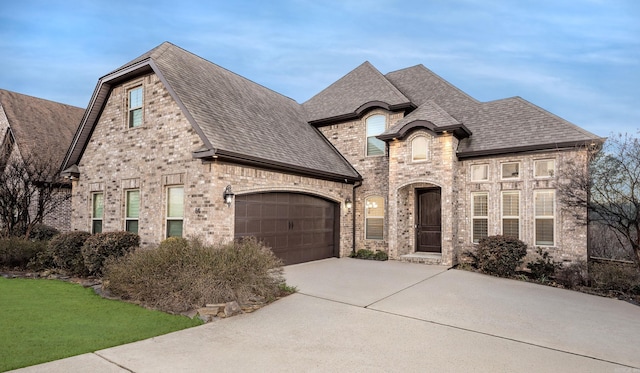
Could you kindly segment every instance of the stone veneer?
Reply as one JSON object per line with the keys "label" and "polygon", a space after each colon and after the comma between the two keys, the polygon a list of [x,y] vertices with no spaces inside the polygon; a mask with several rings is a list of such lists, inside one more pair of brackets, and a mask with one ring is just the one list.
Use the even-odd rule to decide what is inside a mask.
{"label": "stone veneer", "polygon": [[[340,207],[340,255],[347,255],[351,250],[352,217],[342,202],[352,194],[352,185],[227,163],[219,160],[205,161],[193,158],[192,152],[202,146],[202,142],[164,86],[154,73],[113,88],[79,165],[80,179],[74,180],[72,205],[73,229],[87,231],[91,230],[91,197],[93,192],[103,192],[105,197],[103,231],[116,231],[125,229],[125,191],[139,188],[141,199],[139,230],[142,246],[151,246],[165,238],[166,188],[173,185],[184,185],[185,199],[183,236],[199,236],[208,243],[229,241],[234,237],[234,208],[224,204],[222,195],[226,185],[231,185],[236,195],[270,191],[300,192],[317,196],[336,202]],[[126,90],[141,84],[144,88],[143,124],[136,128],[128,128],[126,121]]]}

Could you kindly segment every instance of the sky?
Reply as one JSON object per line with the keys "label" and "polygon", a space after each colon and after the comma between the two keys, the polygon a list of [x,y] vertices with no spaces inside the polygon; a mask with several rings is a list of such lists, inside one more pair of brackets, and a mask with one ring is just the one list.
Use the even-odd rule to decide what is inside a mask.
{"label": "sky", "polygon": [[302,103],[364,62],[369,61],[383,74],[415,65],[422,64],[479,101],[488,101],[519,96],[597,135],[608,136],[614,133],[640,134],[640,0],[329,0],[202,0],[141,1],[131,0],[3,0],[0,9],[0,88],[46,99],[86,108],[99,78],[162,43],[168,41],[238,74]]}

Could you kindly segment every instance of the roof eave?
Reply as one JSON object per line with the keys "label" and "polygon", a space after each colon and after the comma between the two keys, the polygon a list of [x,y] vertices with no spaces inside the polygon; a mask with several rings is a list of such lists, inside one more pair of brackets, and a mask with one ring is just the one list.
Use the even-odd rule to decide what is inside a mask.
{"label": "roof eave", "polygon": [[590,139],[553,143],[540,144],[505,148],[480,150],[476,151],[460,152],[456,154],[459,159],[465,159],[478,157],[499,155],[517,153],[546,150],[558,150],[577,149],[583,147],[598,145],[602,144],[603,139],[600,138],[596,139]]}
{"label": "roof eave", "polygon": [[437,134],[441,134],[452,133],[456,138],[461,139],[469,137],[473,134],[464,124],[460,123],[444,126],[438,126],[431,122],[426,120],[416,120],[406,124],[394,132],[382,134],[376,137],[381,140],[386,141],[394,139],[401,139],[407,136],[410,131],[416,128],[425,128]]}
{"label": "roof eave", "polygon": [[412,102],[406,102],[391,105],[382,101],[370,101],[359,106],[354,112],[342,114],[326,118],[313,120],[308,122],[311,126],[320,127],[346,121],[359,119],[363,114],[372,109],[377,108],[381,108],[389,111],[414,110],[416,107]]}

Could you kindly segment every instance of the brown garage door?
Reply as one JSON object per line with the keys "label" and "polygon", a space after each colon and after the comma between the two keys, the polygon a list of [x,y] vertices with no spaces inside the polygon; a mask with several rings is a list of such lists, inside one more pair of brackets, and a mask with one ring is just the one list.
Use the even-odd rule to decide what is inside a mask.
{"label": "brown garage door", "polygon": [[336,256],[338,229],[337,223],[339,219],[336,215],[338,211],[334,203],[309,195],[290,193],[261,193],[257,194],[236,196],[235,207],[235,238],[253,236],[262,241],[274,251],[275,255],[282,259],[285,264],[293,264]]}

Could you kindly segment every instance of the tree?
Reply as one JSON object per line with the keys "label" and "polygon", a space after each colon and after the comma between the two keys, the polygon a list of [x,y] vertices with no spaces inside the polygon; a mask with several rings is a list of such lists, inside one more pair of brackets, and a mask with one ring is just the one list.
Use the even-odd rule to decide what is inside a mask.
{"label": "tree", "polygon": [[4,158],[0,175],[0,226],[4,236],[23,236],[28,238],[34,226],[43,223],[44,219],[63,203],[72,197],[67,183],[60,175],[59,168],[47,154],[35,154],[24,156],[15,153],[10,156]]}
{"label": "tree", "polygon": [[634,254],[634,259],[640,269],[640,139],[627,134],[618,134],[611,137],[603,144],[602,148],[586,148],[587,163],[582,165],[577,162],[568,164],[564,173],[564,182],[559,185],[559,196],[566,205],[572,207],[588,207],[588,219],[592,222],[604,224],[614,232],[617,240],[623,246],[630,247]]}

